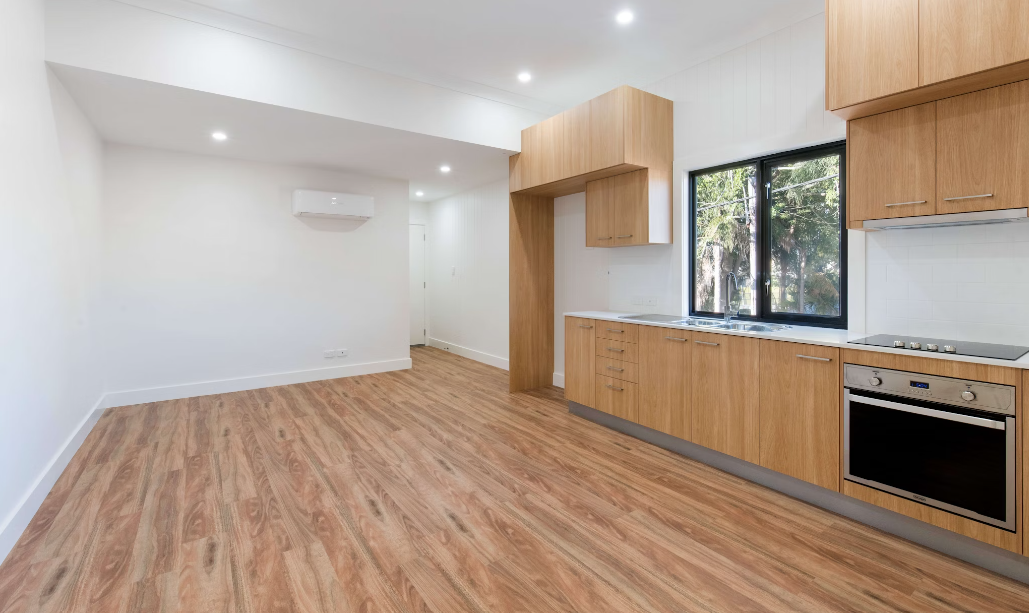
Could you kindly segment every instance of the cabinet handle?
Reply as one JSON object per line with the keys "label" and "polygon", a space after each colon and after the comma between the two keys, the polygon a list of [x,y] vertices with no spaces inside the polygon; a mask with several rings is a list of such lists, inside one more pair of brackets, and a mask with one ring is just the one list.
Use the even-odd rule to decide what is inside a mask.
{"label": "cabinet handle", "polygon": [[611,367],[613,366],[607,366],[606,368],[609,370],[620,372],[624,372],[625,369],[621,368]]}
{"label": "cabinet handle", "polygon": [[909,205],[919,204],[923,204],[927,202],[925,199],[920,201],[911,201],[907,202],[891,203],[885,204],[886,207],[891,207]]}
{"label": "cabinet handle", "polygon": [[608,237],[598,237],[598,240],[610,240],[614,237],[610,236],[606,236]]}
{"label": "cabinet handle", "polygon": [[974,195],[970,196],[958,197],[944,198],[944,201],[953,201],[969,199],[984,198],[993,197],[992,193],[988,194]]}
{"label": "cabinet handle", "polygon": [[588,329],[592,329],[594,327],[591,325],[587,325],[579,324],[579,327],[582,328]]}
{"label": "cabinet handle", "polygon": [[625,352],[625,349],[621,349],[610,347],[605,348],[609,351],[620,352]]}
{"label": "cabinet handle", "polygon": [[687,339],[672,337],[667,337],[666,335],[665,339],[675,341],[686,342]]}
{"label": "cabinet handle", "polygon": [[624,333],[624,330],[612,329],[608,328],[607,330],[608,332],[619,333]]}
{"label": "cabinet handle", "polygon": [[608,384],[607,383],[606,387],[611,389],[615,391],[620,391],[618,392],[624,391],[624,388],[615,387],[615,386]]}
{"label": "cabinet handle", "polygon": [[796,357],[798,358],[826,362],[831,362],[833,359],[805,355],[801,354],[797,354]]}
{"label": "cabinet handle", "polygon": [[630,238],[634,236],[631,234],[627,235],[620,235],[615,237],[620,239],[623,238]]}
{"label": "cabinet handle", "polygon": [[699,344],[709,346],[719,346],[719,343],[706,342],[702,341],[693,341],[697,344]]}

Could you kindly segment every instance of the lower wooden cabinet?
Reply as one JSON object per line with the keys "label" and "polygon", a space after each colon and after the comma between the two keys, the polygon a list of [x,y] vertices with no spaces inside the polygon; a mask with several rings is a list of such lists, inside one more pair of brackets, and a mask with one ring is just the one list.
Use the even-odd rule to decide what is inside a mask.
{"label": "lower wooden cabinet", "polygon": [[638,412],[638,424],[690,441],[691,422],[688,374],[690,370],[691,334],[687,331],[642,325],[639,329]]}
{"label": "lower wooden cabinet", "polygon": [[601,375],[596,375],[594,388],[595,408],[604,412],[633,422],[637,421],[637,384]]}
{"label": "lower wooden cabinet", "polygon": [[692,336],[692,364],[690,381],[692,416],[692,442],[756,464],[759,459],[759,391],[758,384],[760,361],[760,341],[753,338],[696,332]]}
{"label": "lower wooden cabinet", "polygon": [[840,350],[835,348],[776,341],[761,340],[760,348],[760,465],[828,489],[840,491]]}
{"label": "lower wooden cabinet", "polygon": [[595,322],[591,319],[565,317],[565,396],[567,400],[591,407],[595,407],[594,398]]}

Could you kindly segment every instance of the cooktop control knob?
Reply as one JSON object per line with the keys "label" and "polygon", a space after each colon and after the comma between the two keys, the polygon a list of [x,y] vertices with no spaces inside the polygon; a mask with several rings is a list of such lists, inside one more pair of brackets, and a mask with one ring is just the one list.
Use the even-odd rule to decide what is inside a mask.
{"label": "cooktop control knob", "polygon": [[882,383],[881,379],[877,377],[873,377],[869,379],[869,385],[870,385],[874,387],[880,386]]}
{"label": "cooktop control knob", "polygon": [[945,353],[956,353],[956,347],[948,345],[945,345],[943,349]]}
{"label": "cooktop control knob", "polygon": [[932,351],[938,351],[939,349],[939,345],[937,344],[928,344],[927,346],[927,350]]}
{"label": "cooktop control knob", "polygon": [[969,390],[967,390],[961,393],[961,398],[966,401],[972,402],[976,399],[975,393]]}
{"label": "cooktop control knob", "polygon": [[895,348],[904,348],[905,346],[905,342],[900,340],[896,340],[893,344]]}
{"label": "cooktop control knob", "polygon": [[921,349],[921,345],[922,346],[920,342],[913,342],[911,343],[910,344],[910,348],[914,350],[918,350]]}

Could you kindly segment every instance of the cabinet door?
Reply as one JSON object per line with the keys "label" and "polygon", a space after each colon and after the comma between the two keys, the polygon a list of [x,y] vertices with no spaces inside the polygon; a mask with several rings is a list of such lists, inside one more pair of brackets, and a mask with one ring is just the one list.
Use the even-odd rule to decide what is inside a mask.
{"label": "cabinet door", "polygon": [[847,207],[851,221],[930,215],[936,212],[936,102],[862,118],[849,122],[847,196]]}
{"label": "cabinet door", "polygon": [[617,194],[615,183],[613,177],[586,183],[586,247],[609,247],[614,246],[614,210]]}
{"label": "cabinet door", "polygon": [[826,20],[827,33],[827,108],[836,109],[914,88],[919,85],[918,71],[919,0],[828,0]]}
{"label": "cabinet door", "polygon": [[759,377],[760,341],[756,339],[698,332],[692,334],[691,382],[692,442],[753,463],[759,462]]}
{"label": "cabinet door", "polygon": [[625,98],[627,87],[623,86],[592,99],[590,103],[590,170],[595,171],[625,163]]}
{"label": "cabinet door", "polygon": [[637,384],[600,375],[595,375],[595,391],[596,409],[633,422],[637,422]]}
{"label": "cabinet door", "polygon": [[761,340],[760,350],[760,464],[765,467],[832,490],[840,491],[840,364],[839,349],[778,341]]}
{"label": "cabinet door", "polygon": [[687,379],[690,371],[690,334],[686,331],[650,326],[639,326],[638,407],[638,424],[690,441],[690,417]]}
{"label": "cabinet door", "polygon": [[937,212],[943,214],[1024,207],[1029,188],[1025,166],[1029,159],[1029,82],[1024,81],[942,100],[937,103],[937,134],[938,152],[937,193],[938,199]]}
{"label": "cabinet door", "polygon": [[615,246],[621,246],[647,244],[649,240],[648,233],[649,228],[648,193],[648,170],[640,170],[611,177],[614,186],[613,229]]}
{"label": "cabinet door", "polygon": [[590,103],[586,102],[570,109],[561,114],[563,118],[562,133],[562,152],[560,174],[560,179],[578,176],[590,172]]}
{"label": "cabinet door", "polygon": [[921,0],[919,13],[920,29],[920,52],[921,84],[926,85],[1029,59],[1029,3],[1024,0]]}
{"label": "cabinet door", "polygon": [[565,317],[565,399],[593,408],[595,404],[593,396],[594,388],[595,332],[594,328],[595,324],[594,320],[571,317]]}

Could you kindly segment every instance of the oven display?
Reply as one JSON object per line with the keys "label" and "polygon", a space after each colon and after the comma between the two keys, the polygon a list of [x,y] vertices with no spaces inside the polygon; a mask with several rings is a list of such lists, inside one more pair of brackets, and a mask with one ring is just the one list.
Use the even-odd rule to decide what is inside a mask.
{"label": "oven display", "polygon": [[927,390],[930,388],[929,384],[927,383],[915,381],[910,381],[910,387],[915,388]]}

